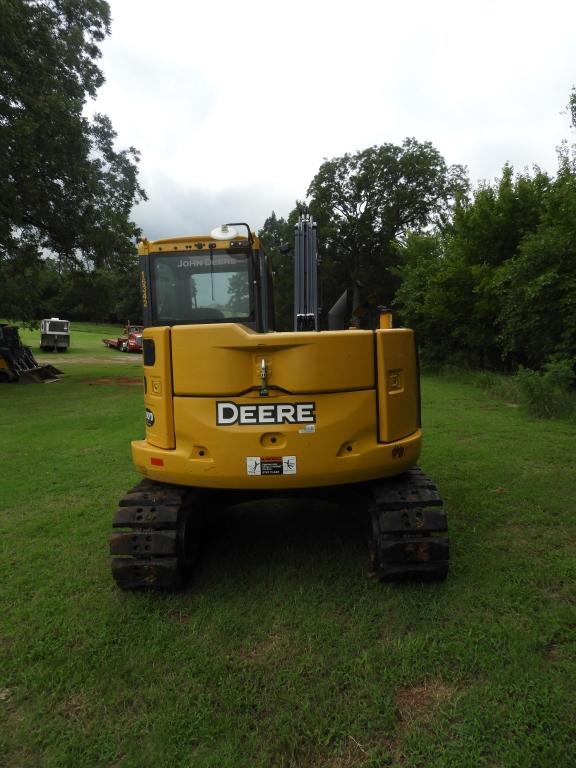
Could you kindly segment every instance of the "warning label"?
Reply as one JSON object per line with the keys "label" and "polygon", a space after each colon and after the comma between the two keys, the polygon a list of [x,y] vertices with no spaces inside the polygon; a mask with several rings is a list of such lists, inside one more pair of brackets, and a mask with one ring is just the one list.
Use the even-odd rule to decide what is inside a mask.
{"label": "warning label", "polygon": [[296,456],[257,457],[251,456],[246,458],[246,469],[248,475],[283,475],[296,474]]}

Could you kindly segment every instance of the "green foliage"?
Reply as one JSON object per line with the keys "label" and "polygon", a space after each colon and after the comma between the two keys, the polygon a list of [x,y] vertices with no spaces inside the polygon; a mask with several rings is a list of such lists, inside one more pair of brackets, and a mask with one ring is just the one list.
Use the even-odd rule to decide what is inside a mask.
{"label": "green foliage", "polygon": [[516,375],[520,396],[520,401],[530,414],[544,418],[569,418],[576,414],[576,394],[572,390],[575,378],[572,360],[556,358],[546,362],[542,371],[520,368]]}
{"label": "green foliage", "polygon": [[56,299],[60,308],[60,316],[73,320],[81,320],[122,323],[128,320],[136,323],[141,317],[141,303],[139,289],[139,270],[134,267],[122,273],[118,273],[103,269],[95,269],[89,272],[79,270],[66,273],[61,282],[60,291]]}
{"label": "green foliage", "polygon": [[538,225],[544,197],[550,186],[550,177],[537,169],[532,177],[525,173],[514,176],[512,166],[505,164],[501,178],[493,187],[484,183],[474,192],[472,203],[468,198],[460,197],[454,206],[450,231],[452,248],[464,256],[468,265],[485,264],[495,267],[503,263],[515,253],[523,237],[534,230]]}
{"label": "green foliage", "polygon": [[451,225],[433,233],[409,235],[398,249],[403,283],[396,296],[403,320],[417,330],[429,360],[506,370],[522,365],[537,370],[554,354],[568,358],[576,356],[576,181],[576,174],[572,162],[565,156],[554,180],[536,169],[532,176],[525,173],[514,178],[510,166],[504,166],[502,177],[493,187],[482,185],[471,198],[456,201]]}
{"label": "green foliage", "polygon": [[398,257],[405,263],[396,270],[404,280],[396,295],[395,303],[400,308],[401,322],[415,329],[423,351],[423,361],[428,362],[449,362],[454,365],[484,365],[487,361],[494,330],[490,315],[490,284],[486,266],[480,264],[470,267],[459,252],[447,249],[448,237],[439,233],[433,234],[420,234],[412,233],[398,249]]}
{"label": "green foliage", "polygon": [[139,231],[129,219],[132,205],[145,196],[137,181],[138,152],[133,148],[117,151],[114,147],[116,135],[107,116],[96,115],[91,124],[83,113],[86,97],[94,97],[104,78],[96,63],[100,55],[98,45],[110,31],[109,4],[102,0],[3,0],[0,34],[0,301],[6,314],[16,314],[26,319],[37,315],[43,256],[48,252],[56,255],[62,269],[112,268],[122,270],[129,269],[134,258],[134,240]]}
{"label": "green foliage", "polygon": [[537,230],[524,238],[515,257],[505,265],[499,278],[502,301],[499,316],[503,351],[519,363],[536,369],[541,368],[550,355],[576,358],[576,214],[576,168],[564,165],[543,201],[541,221]]}
{"label": "green foliage", "polygon": [[400,282],[391,269],[396,263],[395,243],[411,229],[423,228],[433,222],[442,223],[449,212],[450,202],[467,188],[468,183],[462,166],[447,166],[443,158],[430,142],[419,143],[415,138],[406,138],[401,146],[385,144],[324,161],[309,187],[310,210],[317,221],[323,260],[323,280],[326,307],[330,306],[346,287],[360,283],[365,289],[359,293],[365,297],[375,292],[379,303],[390,304]]}
{"label": "green foliage", "polygon": [[[123,323],[127,321],[140,322],[142,315],[138,265],[134,263],[122,271],[99,268],[90,270],[78,269],[62,269],[54,258],[45,258],[39,263],[38,267],[33,273],[34,287],[34,299],[33,314],[26,319],[19,312],[10,319],[23,321],[32,327],[37,326],[40,319],[55,316],[72,320]],[[0,306],[4,306],[1,300],[2,288],[0,283]],[[18,279],[17,272],[14,279]]]}

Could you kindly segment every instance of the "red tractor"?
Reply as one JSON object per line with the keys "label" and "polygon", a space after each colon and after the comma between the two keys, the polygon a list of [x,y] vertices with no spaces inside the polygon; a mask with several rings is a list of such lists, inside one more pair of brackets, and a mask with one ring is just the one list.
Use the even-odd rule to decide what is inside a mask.
{"label": "red tractor", "polygon": [[142,353],[143,346],[142,343],[142,333],[145,326],[137,325],[127,324],[123,330],[123,334],[116,339],[103,339],[103,343],[108,347],[117,349],[123,352],[137,352]]}

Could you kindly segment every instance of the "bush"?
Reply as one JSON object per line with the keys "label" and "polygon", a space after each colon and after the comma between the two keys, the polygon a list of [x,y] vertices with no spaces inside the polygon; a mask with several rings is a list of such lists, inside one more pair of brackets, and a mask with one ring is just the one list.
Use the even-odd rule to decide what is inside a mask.
{"label": "bush", "polygon": [[516,377],[487,371],[478,372],[475,383],[495,397],[508,403],[515,404],[519,403],[521,399],[519,391],[519,386]]}
{"label": "bush", "polygon": [[574,370],[571,361],[566,359],[551,358],[544,366],[542,371],[521,368],[515,376],[518,387],[520,402],[531,415],[543,418],[564,418],[571,417],[576,414],[576,395],[573,389],[575,378]]}

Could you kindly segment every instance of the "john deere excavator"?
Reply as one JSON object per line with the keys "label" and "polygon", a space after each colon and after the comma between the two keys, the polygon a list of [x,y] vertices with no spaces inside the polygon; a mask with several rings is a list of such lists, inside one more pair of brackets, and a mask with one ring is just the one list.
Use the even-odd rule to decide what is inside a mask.
{"label": "john deere excavator", "polygon": [[369,546],[373,571],[383,581],[402,579],[444,579],[448,571],[447,519],[436,486],[416,465],[421,447],[419,376],[415,342],[412,330],[392,327],[391,313],[382,310],[376,330],[350,328],[349,304],[344,295],[329,314],[329,329],[319,330],[317,227],[308,214],[303,214],[295,228],[295,285],[294,332],[274,332],[271,264],[247,223],[229,223],[205,235],[141,242],[139,247],[144,323],[143,356],[145,395],[145,439],[131,442],[134,463],[145,478],[122,499],[114,516],[110,545],[113,578],[122,589],[180,587],[193,563],[198,544],[200,519],[219,507],[270,497],[317,497],[335,500],[365,514],[370,524]]}

